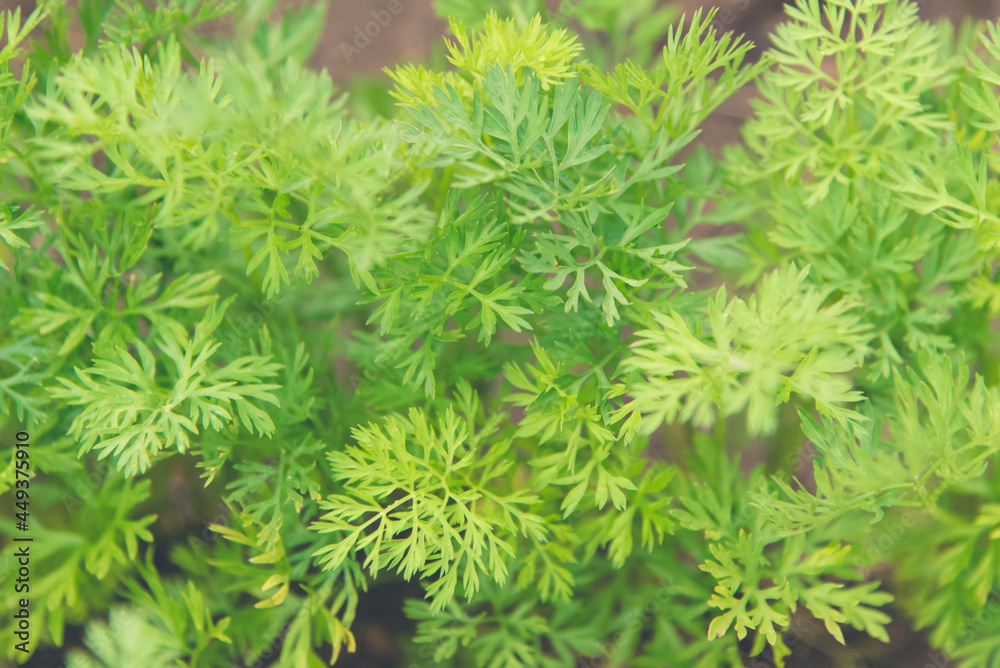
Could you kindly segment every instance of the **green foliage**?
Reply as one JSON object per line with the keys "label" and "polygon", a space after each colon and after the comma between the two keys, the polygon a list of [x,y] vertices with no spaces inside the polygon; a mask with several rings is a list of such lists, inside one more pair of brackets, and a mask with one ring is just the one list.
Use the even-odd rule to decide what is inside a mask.
{"label": "green foliage", "polygon": [[747,410],[747,426],[750,434],[771,433],[777,428],[777,405],[788,401],[792,393],[813,399],[819,411],[845,424],[860,422],[861,416],[843,405],[862,399],[843,375],[857,367],[866,356],[868,335],[855,306],[842,300],[824,308],[822,293],[812,288],[802,288],[809,269],[798,271],[793,264],[764,278],[755,294],[746,303],[738,297],[727,304],[725,287],[707,304],[707,314],[698,314],[695,328],[710,330],[710,342],[701,339],[679,313],[653,313],[656,329],[637,331],[633,355],[624,361],[625,368],[642,375],[642,381],[631,378],[625,391],[633,398],[621,411],[648,415],[641,428],[646,433],[675,418],[705,428],[714,422],[713,407],[723,417]]}
{"label": "green foliage", "polygon": [[431,612],[439,611],[454,595],[460,576],[466,597],[477,592],[481,575],[488,574],[501,584],[507,579],[505,560],[515,554],[508,536],[525,536],[541,542],[545,539],[544,519],[525,510],[539,500],[525,490],[504,490],[510,486],[503,482],[513,462],[509,457],[510,441],[489,441],[505,415],[494,415],[477,430],[475,423],[476,400],[469,385],[462,385],[461,400],[473,414],[460,417],[450,409],[434,424],[418,409],[411,409],[408,418],[388,415],[383,426],[356,427],[353,436],[358,445],[329,454],[331,468],[349,493],[331,496],[319,504],[326,511],[312,527],[321,534],[345,532],[335,541],[315,554],[325,569],[336,569],[354,552],[365,551],[364,565],[373,575],[381,569],[397,569],[407,580],[417,573],[426,578],[437,576],[427,592],[433,601]]}
{"label": "green foliage", "polygon": [[[212,364],[212,357],[221,345],[210,338],[221,321],[224,310],[211,305],[192,336],[156,340],[155,344],[171,369],[158,372],[153,352],[140,340],[134,341],[138,360],[126,349],[120,346],[95,352],[92,366],[85,370],[75,369],[81,385],[63,378],[57,379],[64,387],[53,390],[53,396],[84,408],[75,418],[71,428],[83,451],[96,448],[102,451],[100,458],[113,455],[118,466],[129,476],[145,472],[156,454],[162,449],[175,449],[184,454],[190,445],[189,435],[210,427],[215,430],[234,425],[238,419],[247,430],[268,436],[273,435],[274,425],[268,413],[250,399],[278,405],[278,401],[269,391],[279,386],[257,382],[262,378],[274,375],[280,367],[259,356],[242,357],[220,368]],[[161,387],[156,381],[164,378],[166,387]]]}
{"label": "green foliage", "polygon": [[[32,636],[26,653],[7,643],[6,658],[22,663],[40,648],[64,647],[68,666],[281,666],[315,668],[365,648],[351,631],[367,600],[402,582],[415,596],[400,605],[417,630],[396,643],[413,663],[457,667],[740,666],[747,649],[785,664],[800,615],[810,613],[843,645],[847,628],[888,643],[891,601],[963,668],[997,665],[1000,626],[986,617],[1000,584],[998,453],[1000,449],[1000,353],[996,345],[1000,27],[922,23],[904,0],[797,0],[775,32],[774,46],[750,64],[752,44],[718,29],[714,10],[677,22],[675,9],[650,0],[437,1],[450,26],[439,67],[415,62],[387,70],[391,111],[353,100],[307,66],[333,4],[310,4],[268,23],[274,0],[155,2],[93,0],[2,15],[0,51],[0,438],[9,457],[0,467],[3,507],[27,514],[32,544]],[[730,96],[753,85],[761,91],[740,143],[715,156],[696,143],[703,121]],[[30,431],[30,479],[9,443]],[[0,530],[19,534],[19,517],[2,516]],[[870,576],[879,561],[892,573],[884,583]],[[85,627],[82,644],[73,645],[66,627]],[[19,603],[8,586],[3,609]]]}

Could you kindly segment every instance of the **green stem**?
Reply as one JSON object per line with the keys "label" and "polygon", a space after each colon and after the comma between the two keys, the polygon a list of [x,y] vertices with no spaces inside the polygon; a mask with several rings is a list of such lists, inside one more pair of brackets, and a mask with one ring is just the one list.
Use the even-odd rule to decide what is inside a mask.
{"label": "green stem", "polygon": [[435,202],[434,209],[439,216],[442,211],[447,194],[452,178],[453,165],[449,165],[445,170],[444,173]]}
{"label": "green stem", "polygon": [[727,420],[724,415],[719,415],[716,420],[714,431],[714,439],[717,447],[724,451],[726,447],[726,432]]}
{"label": "green stem", "polygon": [[793,472],[802,440],[802,433],[799,421],[796,403],[793,399],[779,406],[779,421],[772,447],[768,453],[767,462],[768,473]]}

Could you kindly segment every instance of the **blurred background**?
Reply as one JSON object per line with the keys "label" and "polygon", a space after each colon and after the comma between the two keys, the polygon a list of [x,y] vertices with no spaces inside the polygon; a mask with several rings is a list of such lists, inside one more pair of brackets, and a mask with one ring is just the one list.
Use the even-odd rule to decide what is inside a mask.
{"label": "blurred background", "polygon": [[[398,0],[403,11],[372,42],[348,63],[341,51],[340,43],[352,44],[355,26],[364,26],[371,18],[370,12],[385,9],[388,0],[329,0],[330,9],[327,14],[324,37],[314,59],[316,68],[327,68],[334,80],[344,81],[353,76],[378,74],[381,69],[403,60],[422,60],[447,32],[447,23],[436,15],[433,0]],[[769,32],[782,17],[784,4],[783,0],[719,0],[708,2],[697,0],[675,0],[672,4],[688,14],[699,8],[717,7],[722,24],[739,34],[744,34],[759,47],[767,47]],[[919,5],[921,18],[932,20],[947,17],[957,21],[965,17],[988,19],[1000,16],[1000,0],[913,0]],[[299,3],[293,0],[282,3],[291,7]],[[10,0],[1,1],[11,5]]]}
{"label": "blurred background", "polygon": [[[440,16],[460,14],[460,8],[508,5],[510,1],[474,0],[326,0],[327,8],[320,38],[310,64],[317,70],[326,69],[336,84],[358,98],[369,94],[381,98],[375,107],[391,102],[385,94],[385,68],[409,62],[444,66],[443,37],[448,33],[448,22]],[[717,8],[715,25],[745,37],[756,45],[752,58],[770,46],[769,34],[784,15],[785,0],[660,0],[659,5],[676,7],[676,14],[690,14],[700,8]],[[740,125],[750,112],[751,90],[746,90],[729,100],[706,121],[699,141],[714,149],[738,139]],[[917,4],[921,18],[930,21],[948,19],[957,24],[966,19],[1000,19],[1000,0],[910,0]],[[281,14],[314,4],[312,0],[277,0],[278,9],[272,15],[273,21],[281,21]],[[373,19],[373,12],[391,17],[364,46],[363,30]],[[637,4],[626,0],[567,0],[568,4],[616,5],[621,3],[651,6],[655,0],[640,0]],[[0,10],[21,7],[25,13],[35,8],[37,0],[0,0]],[[546,0],[546,4],[553,9],[560,4],[559,0]],[[225,30],[226,25],[211,25],[208,30]],[[395,12],[390,15],[385,13],[391,4]],[[572,27],[578,27],[571,18],[567,23]],[[66,0],[68,4],[76,4],[79,0]],[[147,0],[146,4],[152,6],[155,0]]]}
{"label": "blurred background", "polygon": [[[394,0],[398,12],[367,46],[355,53],[351,50],[357,30],[372,20],[371,12],[385,10],[392,0],[327,0],[328,7],[322,37],[312,63],[317,69],[327,69],[334,81],[343,84],[355,77],[380,76],[382,68],[409,61],[416,62],[425,60],[447,32],[447,22],[439,17],[434,4],[441,10],[465,4],[494,4],[487,0],[480,3],[456,2],[445,0]],[[718,7],[718,24],[747,37],[761,49],[767,48],[769,32],[781,19],[785,2],[781,0],[674,0],[663,5],[671,5],[688,14],[700,8]],[[921,17],[926,20],[935,20],[946,17],[956,22],[966,17],[990,19],[1000,16],[1000,0],[911,0],[918,5]],[[11,9],[20,6],[23,12],[33,10],[36,4],[35,0],[0,0],[0,9]],[[293,10],[302,5],[313,3],[303,0],[279,0],[281,11]],[[557,0],[548,0],[547,4],[553,7],[559,4]],[[341,44],[348,45],[348,55],[344,54]],[[75,4],[75,0],[66,0],[70,4]]]}

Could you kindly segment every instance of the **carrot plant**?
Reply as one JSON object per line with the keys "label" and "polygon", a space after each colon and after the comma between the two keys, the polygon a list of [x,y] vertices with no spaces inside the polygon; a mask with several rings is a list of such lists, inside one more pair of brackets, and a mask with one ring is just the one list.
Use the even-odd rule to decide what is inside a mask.
{"label": "carrot plant", "polygon": [[[418,594],[400,604],[413,629],[398,639],[407,665],[465,667],[698,666],[782,665],[802,636],[797,620],[808,612],[841,644],[865,635],[887,643],[889,621],[907,618],[962,668],[1000,666],[1000,510],[997,318],[1000,31],[996,23],[927,24],[902,0],[796,0],[766,51],[717,28],[714,10],[684,18],[654,2],[442,0],[436,7],[452,21],[445,45],[429,63],[389,67],[385,93],[349,97],[308,66],[327,8],[320,2],[274,17],[270,0],[83,0],[4,15],[0,75],[0,407],[2,519],[5,547],[2,632],[7,660],[60,656],[70,668],[332,666],[359,649],[352,629],[360,603],[401,581]],[[742,89],[753,91],[752,112],[739,142],[713,155],[697,139],[706,117]],[[193,523],[173,533],[161,518],[193,500]],[[30,587],[19,590],[19,550],[30,545]]]}

